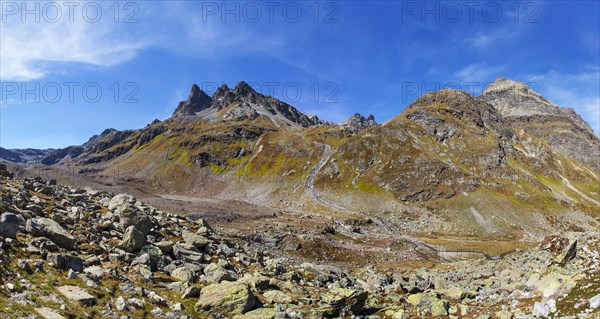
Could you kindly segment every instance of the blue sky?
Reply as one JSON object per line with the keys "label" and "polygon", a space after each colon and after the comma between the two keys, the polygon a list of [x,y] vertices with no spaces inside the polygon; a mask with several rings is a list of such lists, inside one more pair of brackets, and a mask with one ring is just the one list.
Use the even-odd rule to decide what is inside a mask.
{"label": "blue sky", "polygon": [[500,1],[437,2],[393,1],[295,2],[147,1],[128,3],[100,2],[96,5],[69,7],[63,3],[27,2],[25,9],[20,2],[1,0],[0,77],[2,81],[0,96],[0,146],[8,148],[49,148],[80,144],[109,127],[120,129],[141,128],[154,119],[168,119],[180,100],[187,98],[192,82],[211,92],[221,82],[233,87],[240,79],[248,82],[263,93],[272,95],[322,119],[340,122],[354,113],[374,114],[378,122],[384,122],[399,113],[414,99],[427,91],[449,86],[479,94],[486,84],[501,76],[530,83],[536,90],[558,105],[572,107],[600,133],[600,10],[598,1]]}

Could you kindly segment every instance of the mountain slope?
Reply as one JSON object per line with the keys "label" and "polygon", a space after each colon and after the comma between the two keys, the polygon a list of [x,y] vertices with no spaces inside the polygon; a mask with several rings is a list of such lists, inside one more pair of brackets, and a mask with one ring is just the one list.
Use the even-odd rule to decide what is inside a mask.
{"label": "mountain slope", "polygon": [[[552,104],[522,84],[500,79],[479,97],[460,91],[448,89],[427,93],[410,104],[402,113],[385,123],[377,125],[372,116],[355,115],[340,125],[325,123],[273,98],[259,94],[242,81],[232,90],[225,85],[209,96],[194,85],[187,100],[180,102],[172,117],[164,121],[155,121],[142,129],[125,131],[107,130],[82,145],[54,151],[46,162],[80,166],[80,172],[98,180],[129,184],[148,193],[235,199],[282,209],[299,209],[334,214],[374,216],[390,230],[400,227],[412,232],[442,231],[449,234],[510,236],[539,235],[556,228],[593,227],[600,202],[600,168],[597,163],[600,142],[572,113]],[[517,99],[511,93],[515,87],[520,94]]]}
{"label": "mountain slope", "polygon": [[488,85],[482,94],[482,98],[496,108],[506,119],[510,121],[523,140],[534,139],[541,140],[557,151],[589,166],[596,170],[600,170],[600,141],[588,124],[571,108],[562,108],[550,102],[521,82],[516,82],[499,78],[494,82]]}

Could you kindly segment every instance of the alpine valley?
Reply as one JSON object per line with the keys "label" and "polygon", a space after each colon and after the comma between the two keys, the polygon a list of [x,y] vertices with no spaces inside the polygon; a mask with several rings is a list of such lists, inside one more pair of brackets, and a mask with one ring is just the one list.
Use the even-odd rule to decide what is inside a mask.
{"label": "alpine valley", "polygon": [[[194,84],[186,101],[181,101],[169,119],[153,121],[144,128],[121,131],[108,128],[82,145],[46,150],[0,148],[3,171],[0,231],[2,250],[0,308],[10,309],[16,318],[34,310],[44,318],[332,318],[531,318],[535,317],[598,318],[600,299],[600,139],[574,110],[555,105],[523,83],[499,77],[478,96],[446,88],[422,95],[386,123],[377,123],[374,117],[356,114],[340,124],[320,120],[270,96],[260,94],[243,81],[231,89],[224,84],[210,96]],[[91,296],[83,302],[74,302],[68,293],[69,288]]]}

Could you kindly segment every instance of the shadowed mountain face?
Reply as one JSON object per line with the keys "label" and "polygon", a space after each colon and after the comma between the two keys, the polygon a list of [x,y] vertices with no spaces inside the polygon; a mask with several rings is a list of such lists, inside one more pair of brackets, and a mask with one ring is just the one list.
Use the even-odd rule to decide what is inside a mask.
{"label": "shadowed mountain face", "polygon": [[17,163],[26,163],[40,161],[46,154],[52,150],[23,149],[13,149],[11,150],[0,147],[0,161],[3,161]]}
{"label": "shadowed mountain face", "polygon": [[242,81],[232,90],[225,85],[216,90],[211,98],[197,86],[194,84],[187,100],[180,103],[173,115],[174,118],[185,116],[199,116],[205,119],[213,120],[230,120],[235,121],[250,120],[254,120],[261,116],[267,116],[277,127],[306,127],[316,125],[321,123],[318,118],[310,117],[299,111],[290,105],[271,97],[265,96],[257,92],[246,83]]}
{"label": "shadowed mountain face", "polygon": [[[357,113],[339,125],[318,120],[277,99],[257,93],[243,81],[231,89],[223,84],[211,97],[194,85],[187,100],[180,102],[172,117],[164,121],[155,121],[140,130],[117,131],[110,129],[80,145],[44,153],[42,163],[55,165],[72,164],[80,166],[82,172],[95,172],[94,178],[101,180],[125,167],[133,168],[127,178],[141,182],[147,192],[232,198],[273,207],[281,207],[282,203],[293,203],[316,210],[346,212],[373,215],[403,212],[415,231],[444,231],[448,233],[514,235],[545,233],[549,229],[572,227],[573,223],[586,224],[589,216],[596,216],[600,203],[600,141],[590,128],[573,110],[557,107],[522,83],[499,78],[478,97],[459,91],[448,89],[428,93],[412,102],[402,113],[383,124],[377,124],[373,116],[365,117]],[[6,150],[5,160],[18,157]]]}
{"label": "shadowed mountain face", "polygon": [[192,87],[190,94],[187,100],[181,101],[172,116],[178,116],[193,115],[204,110],[210,106],[212,102],[211,98],[195,84]]}

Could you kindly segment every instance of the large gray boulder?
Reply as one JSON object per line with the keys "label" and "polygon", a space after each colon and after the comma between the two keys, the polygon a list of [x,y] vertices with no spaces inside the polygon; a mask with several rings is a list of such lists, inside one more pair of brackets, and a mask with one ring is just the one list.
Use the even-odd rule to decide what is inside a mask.
{"label": "large gray boulder", "polygon": [[124,231],[130,226],[135,226],[137,230],[141,232],[146,236],[150,231],[153,226],[151,220],[145,213],[141,211],[136,207],[132,205],[129,205],[119,210],[118,214],[119,218],[119,223],[120,229]]}
{"label": "large gray boulder", "polygon": [[195,280],[195,275],[193,271],[185,267],[179,267],[171,272],[171,277],[172,277],[182,282],[189,283],[194,282]]}
{"label": "large gray boulder", "polygon": [[200,263],[204,261],[204,254],[198,250],[195,246],[189,244],[183,243],[178,243],[173,246],[173,252],[176,258],[182,260],[186,262],[195,263]]}
{"label": "large gray boulder", "polygon": [[235,275],[215,263],[211,263],[204,269],[205,281],[212,283],[219,283],[225,281],[236,281]]}
{"label": "large gray boulder", "polygon": [[126,194],[118,194],[111,199],[108,205],[108,209],[118,214],[125,208],[131,204],[135,204],[135,199],[132,195]]}
{"label": "large gray boulder", "polygon": [[26,225],[26,231],[32,234],[33,236],[50,238],[49,239],[60,247],[73,251],[76,240],[74,236],[70,234],[56,222],[52,219],[46,218],[41,217],[27,220]]}
{"label": "large gray boulder", "polygon": [[16,234],[18,229],[19,219],[17,215],[9,212],[4,212],[0,217],[0,237],[12,238],[16,238]]}
{"label": "large gray boulder", "polygon": [[119,218],[119,226],[121,231],[125,231],[130,225],[135,225],[137,229],[146,235],[149,233],[152,227],[152,223],[149,217],[145,213],[135,206],[136,200],[132,195],[126,194],[120,194],[113,197],[108,204],[108,208],[116,214]]}
{"label": "large gray boulder", "polygon": [[124,250],[131,253],[141,250],[145,246],[147,242],[146,236],[142,231],[138,230],[136,226],[131,225],[126,229],[121,242],[120,247]]}
{"label": "large gray boulder", "polygon": [[182,234],[182,236],[186,244],[192,245],[197,248],[202,249],[211,243],[211,241],[205,237],[200,235],[195,234],[186,230],[184,230]]}
{"label": "large gray boulder", "polygon": [[78,256],[74,256],[65,254],[57,253],[50,253],[47,257],[48,261],[53,264],[56,269],[70,269],[77,272],[81,272],[83,269],[83,259]]}

